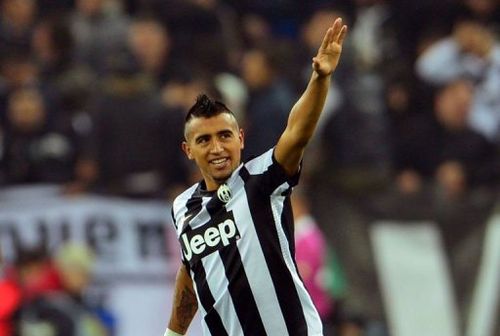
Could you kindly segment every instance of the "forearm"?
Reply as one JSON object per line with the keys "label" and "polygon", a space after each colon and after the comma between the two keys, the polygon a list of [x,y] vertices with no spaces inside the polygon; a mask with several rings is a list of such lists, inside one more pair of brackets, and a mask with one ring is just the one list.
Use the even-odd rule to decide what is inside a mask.
{"label": "forearm", "polygon": [[185,334],[197,310],[197,299],[192,284],[191,278],[190,278],[184,265],[181,266],[177,274],[172,311],[169,323],[168,328],[173,331],[180,334]]}
{"label": "forearm", "polygon": [[316,71],[313,71],[311,78],[306,89],[291,111],[288,119],[287,128],[296,140],[299,145],[305,146],[312,136],[313,134],[324,106],[330,84],[330,75],[324,76],[319,76]]}

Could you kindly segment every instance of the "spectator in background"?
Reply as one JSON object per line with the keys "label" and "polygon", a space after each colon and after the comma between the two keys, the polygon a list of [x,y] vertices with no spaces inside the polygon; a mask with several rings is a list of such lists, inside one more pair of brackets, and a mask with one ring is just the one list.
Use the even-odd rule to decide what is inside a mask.
{"label": "spectator in background", "polygon": [[0,3],[0,54],[13,49],[24,49],[29,47],[31,38],[32,30],[36,17],[37,9],[35,0],[2,0]]}
{"label": "spectator in background", "polygon": [[106,7],[106,0],[76,0],[74,10],[70,17],[71,29],[75,39],[75,50],[79,60],[88,65],[100,74],[104,73],[107,62],[107,58],[111,57],[125,46],[128,27],[128,18],[116,9]]}
{"label": "spectator in background", "polygon": [[163,87],[172,77],[172,73],[178,65],[172,62],[171,55],[171,38],[168,29],[159,21],[152,17],[147,17],[143,16],[133,20],[129,28],[128,35],[128,45],[141,70],[151,76],[159,87]]}
{"label": "spectator in background", "polygon": [[456,25],[452,35],[435,43],[419,56],[416,65],[416,71],[422,79],[433,85],[443,85],[459,78],[466,78],[473,82],[475,91],[471,112],[468,117],[470,126],[493,142],[500,143],[500,116],[498,112],[500,108],[500,58],[500,46],[495,42],[495,38],[491,30],[483,24],[474,20],[465,19],[459,21]]}
{"label": "spectator in background", "polygon": [[89,139],[88,149],[81,162],[88,167],[81,170],[95,172],[94,176],[80,176],[79,184],[83,186],[94,183],[97,190],[103,193],[133,197],[163,197],[169,190],[185,183],[187,174],[181,152],[176,144],[182,137],[179,118],[165,109],[153,81],[141,71],[134,59],[127,51],[112,59],[112,70],[103,83],[102,93],[97,96],[91,106],[93,131]]}
{"label": "spectator in background", "polygon": [[309,1],[305,4],[299,1],[289,0],[281,0],[277,1],[271,0],[225,0],[231,4],[242,18],[243,25],[251,24],[253,28],[262,27],[266,27],[270,35],[279,38],[290,38],[296,35],[298,24],[306,11],[300,11],[310,5],[315,1]]}
{"label": "spectator in background", "polygon": [[8,51],[7,55],[0,57],[0,124],[5,124],[8,97],[11,92],[19,88],[26,86],[33,86],[39,84],[39,69],[35,61],[30,53],[22,49],[14,49]]}
{"label": "spectator in background", "polygon": [[[435,179],[444,196],[452,199],[463,195],[468,188],[473,188],[483,185],[491,185],[495,182],[498,169],[494,145],[481,135],[471,129],[467,124],[467,120],[473,100],[473,84],[464,80],[456,80],[444,86],[437,92],[434,105],[434,119],[418,116],[408,121],[413,126],[406,128],[407,132],[403,138],[395,139],[401,147],[397,164],[402,172],[400,176],[401,181],[405,180],[404,176],[414,175],[422,184],[424,180]],[[402,190],[406,190],[404,182],[401,186]]]}
{"label": "spectator in background", "polygon": [[246,139],[246,144],[243,155],[247,158],[255,155],[259,155],[276,143],[283,130],[286,125],[290,108],[293,103],[294,96],[291,89],[281,76],[280,69],[280,58],[276,50],[269,47],[261,47],[248,50],[245,53],[242,61],[241,74],[249,90],[249,95],[245,112],[245,119],[244,124]]}
{"label": "spectator in background", "polygon": [[241,32],[236,12],[233,7],[229,6],[226,1],[220,0],[189,0],[194,3],[199,7],[211,12],[215,15],[220,26],[220,34],[221,40],[217,42],[221,44],[225,51],[225,55],[227,55],[227,59],[223,59],[226,64],[220,64],[224,67],[219,68],[218,72],[231,70],[235,71],[238,67],[238,62],[242,52],[242,45],[240,36]]}
{"label": "spectator in background", "polygon": [[47,293],[24,306],[20,313],[19,324],[19,336],[38,336],[41,332],[48,336],[107,336],[111,334],[93,309],[86,301],[85,292],[91,281],[94,258],[90,250],[86,246],[69,244],[63,246],[57,253],[55,260],[56,269],[60,277],[62,288],[56,292]]}
{"label": "spectator in background", "polygon": [[499,33],[500,11],[500,4],[495,0],[461,0],[462,12],[466,13],[471,17],[478,21],[491,26],[495,33]]}
{"label": "spectator in background", "polygon": [[172,56],[176,59],[187,61],[189,65],[197,68],[201,68],[212,74],[228,69],[228,52],[225,37],[222,32],[222,25],[227,23],[221,22],[216,11],[218,1],[211,1],[207,0],[203,1],[195,0],[162,0],[152,2],[148,9],[154,11],[167,26],[172,39],[172,44],[176,46]]}
{"label": "spectator in background", "polygon": [[272,30],[270,22],[263,17],[257,14],[253,13],[245,13],[241,20],[242,22],[242,33],[245,44],[245,49],[254,47],[271,42],[269,41],[272,37]]}
{"label": "spectator in background", "polygon": [[54,265],[47,252],[44,248],[38,246],[32,247],[19,247],[14,267],[11,271],[10,275],[14,281],[16,281],[22,292],[22,305],[29,305],[44,295],[61,290],[61,283],[59,275]]}
{"label": "spectator in background", "polygon": [[15,316],[21,304],[21,292],[17,283],[7,276],[6,269],[0,250],[0,324],[0,336],[14,336]]}
{"label": "spectator in background", "polygon": [[[16,259],[13,266],[4,268],[3,281],[4,289],[3,293],[11,296],[2,296],[1,305],[5,310],[3,317],[8,318],[10,313],[11,320],[2,320],[0,325],[10,330],[7,336],[16,336],[20,335],[19,318],[20,311],[26,306],[30,305],[47,293],[53,292],[61,289],[60,284],[59,277],[45,250],[39,247],[27,247],[18,249]],[[10,299],[10,308],[9,301],[3,298]]]}
{"label": "spectator in background", "polygon": [[10,184],[29,183],[62,183],[70,181],[73,177],[74,165],[78,152],[74,134],[58,127],[52,118],[44,97],[38,88],[21,88],[12,92],[8,99],[7,118],[4,149],[5,153],[3,157],[6,175],[6,182]]}
{"label": "spectator in background", "polygon": [[40,80],[52,95],[60,113],[57,114],[55,123],[72,130],[81,137],[85,136],[89,131],[90,125],[85,109],[89,98],[95,86],[95,75],[88,66],[83,65],[75,59],[74,50],[74,41],[67,18],[52,16],[43,19],[37,23],[33,34],[32,47],[33,53],[40,68]]}

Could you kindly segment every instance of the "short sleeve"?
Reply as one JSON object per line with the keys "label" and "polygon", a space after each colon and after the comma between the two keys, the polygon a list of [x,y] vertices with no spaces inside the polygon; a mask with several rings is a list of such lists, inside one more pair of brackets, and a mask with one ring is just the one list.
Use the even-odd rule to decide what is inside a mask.
{"label": "short sleeve", "polygon": [[275,158],[274,155],[274,148],[272,148],[261,155],[254,158],[245,163],[241,170],[240,174],[245,181],[250,187],[254,186],[268,194],[272,193],[277,187],[287,184],[288,189],[290,189],[298,184],[302,166],[302,162],[296,174],[289,176],[285,170]]}

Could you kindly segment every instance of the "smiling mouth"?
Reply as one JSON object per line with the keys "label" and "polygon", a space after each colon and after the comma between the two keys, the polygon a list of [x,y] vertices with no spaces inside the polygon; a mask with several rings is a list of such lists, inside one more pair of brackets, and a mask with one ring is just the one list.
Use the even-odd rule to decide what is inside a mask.
{"label": "smiling mouth", "polygon": [[229,158],[218,158],[216,159],[210,160],[209,163],[217,168],[222,168],[229,162]]}

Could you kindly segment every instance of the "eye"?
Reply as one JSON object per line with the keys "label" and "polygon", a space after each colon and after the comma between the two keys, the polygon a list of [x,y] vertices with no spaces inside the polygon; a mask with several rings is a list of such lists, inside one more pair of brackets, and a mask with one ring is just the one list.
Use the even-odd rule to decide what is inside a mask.
{"label": "eye", "polygon": [[209,139],[208,136],[202,136],[196,139],[196,144],[200,144],[202,145],[208,143]]}
{"label": "eye", "polygon": [[233,137],[233,134],[230,132],[225,132],[221,133],[220,137],[223,139],[229,139]]}

